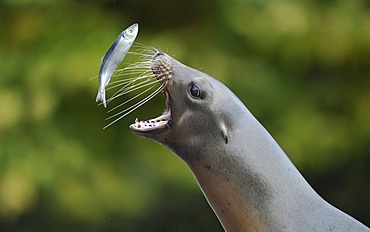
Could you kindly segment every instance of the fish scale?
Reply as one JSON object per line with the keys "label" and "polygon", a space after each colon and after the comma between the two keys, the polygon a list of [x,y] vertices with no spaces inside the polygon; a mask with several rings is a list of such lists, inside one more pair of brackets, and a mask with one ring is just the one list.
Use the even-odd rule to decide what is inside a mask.
{"label": "fish scale", "polygon": [[134,24],[130,26],[118,35],[118,36],[114,41],[102,59],[102,61],[99,72],[99,88],[98,93],[96,98],[96,102],[101,101],[106,108],[106,102],[105,89],[118,65],[122,62],[132,45],[135,40],[138,33],[138,24],[134,22]]}

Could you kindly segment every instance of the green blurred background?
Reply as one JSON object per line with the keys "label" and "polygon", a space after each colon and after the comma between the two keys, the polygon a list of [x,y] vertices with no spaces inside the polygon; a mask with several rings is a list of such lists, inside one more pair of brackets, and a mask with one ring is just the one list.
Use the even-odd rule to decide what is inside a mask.
{"label": "green blurred background", "polygon": [[[153,1],[136,0],[122,1],[108,0],[104,1],[2,0],[0,4],[0,105],[0,231],[223,231],[185,164],[163,147],[153,142],[136,137],[129,132],[128,127],[138,115],[144,119],[159,115],[164,108],[164,98],[160,96],[104,131],[106,110],[95,102],[98,84],[96,78],[102,57],[111,43],[123,29],[135,22],[141,24],[137,42],[156,47],[168,53],[184,63],[207,73],[222,81],[233,90],[276,139],[309,182],[326,200],[365,223],[370,225],[370,169],[370,2],[366,0],[295,1],[283,0],[175,0]],[[133,63],[135,57],[124,60]]]}

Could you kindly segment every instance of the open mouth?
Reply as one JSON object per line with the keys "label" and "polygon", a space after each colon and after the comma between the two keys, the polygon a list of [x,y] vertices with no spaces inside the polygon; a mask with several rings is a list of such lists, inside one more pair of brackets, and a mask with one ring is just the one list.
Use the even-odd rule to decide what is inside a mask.
{"label": "open mouth", "polygon": [[158,117],[151,119],[143,121],[140,121],[136,118],[135,123],[130,125],[130,129],[133,131],[138,132],[147,132],[165,128],[171,125],[172,122],[171,117],[170,97],[166,90],[164,91],[166,102],[166,108],[162,115]]}
{"label": "open mouth", "polygon": [[130,130],[136,133],[141,133],[152,132],[161,129],[168,128],[172,124],[171,111],[171,99],[169,94],[167,90],[167,84],[171,81],[172,77],[171,64],[169,60],[165,56],[162,52],[158,52],[153,58],[152,63],[152,69],[153,73],[157,79],[161,84],[164,87],[163,90],[165,97],[165,109],[161,116],[152,119],[141,121],[138,119],[135,120],[135,123],[130,125]]}

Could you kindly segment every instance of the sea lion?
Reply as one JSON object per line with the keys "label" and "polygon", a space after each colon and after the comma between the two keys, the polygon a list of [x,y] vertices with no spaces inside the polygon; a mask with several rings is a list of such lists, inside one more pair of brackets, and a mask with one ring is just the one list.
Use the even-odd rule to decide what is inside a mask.
{"label": "sea lion", "polygon": [[370,231],[365,225],[326,202],[311,187],[271,136],[242,103],[225,85],[208,75],[199,71],[184,65],[163,52],[156,52],[151,61],[151,67],[155,76],[165,87],[166,108],[163,114],[157,118],[144,121],[137,121],[130,126],[130,130],[135,134],[155,141],[167,147],[185,162],[194,175],[206,198],[226,231],[347,231]]}

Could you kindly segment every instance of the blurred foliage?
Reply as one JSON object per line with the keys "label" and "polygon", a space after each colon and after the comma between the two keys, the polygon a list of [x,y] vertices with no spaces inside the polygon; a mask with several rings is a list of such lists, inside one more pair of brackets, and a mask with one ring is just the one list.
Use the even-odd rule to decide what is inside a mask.
{"label": "blurred foliage", "polygon": [[[131,135],[127,128],[137,115],[146,118],[153,117],[163,111],[163,100],[160,96],[104,131],[106,110],[96,105],[97,78],[100,59],[119,32],[134,22],[140,23],[140,32],[136,41],[164,50],[184,63],[201,70],[221,80],[232,89],[266,127],[313,186],[325,199],[369,225],[370,131],[370,5],[366,0],[295,1],[283,0],[206,0],[146,1],[140,0],[118,1],[109,0],[103,1],[3,0],[0,4],[0,71],[0,100],[1,104],[0,123],[0,231],[223,231],[186,166],[169,151],[155,143]],[[124,62],[134,62],[129,57]]]}

